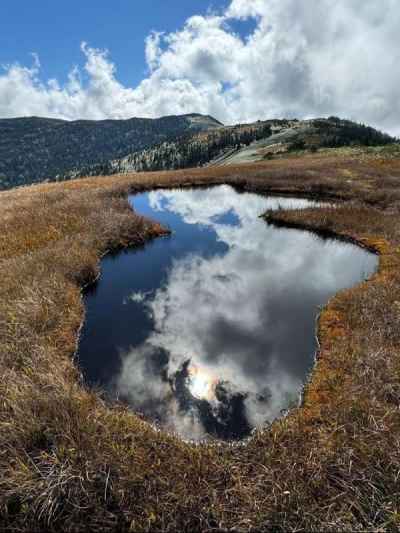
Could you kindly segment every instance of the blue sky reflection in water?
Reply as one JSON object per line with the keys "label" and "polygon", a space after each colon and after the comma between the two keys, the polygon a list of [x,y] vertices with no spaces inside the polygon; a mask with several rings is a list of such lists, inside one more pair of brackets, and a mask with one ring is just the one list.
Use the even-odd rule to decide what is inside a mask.
{"label": "blue sky reflection in water", "polygon": [[370,275],[377,267],[377,257],[353,245],[333,240],[323,240],[312,233],[269,226],[258,216],[268,209],[310,206],[310,201],[279,198],[268,198],[249,193],[239,194],[226,185],[211,189],[156,191],[131,197],[130,202],[139,213],[153,217],[172,229],[171,237],[157,239],[140,249],[130,250],[102,259],[102,279],[85,297],[87,315],[79,352],[80,364],[88,382],[102,387],[111,395],[129,403],[134,410],[187,439],[201,439],[210,436],[225,439],[239,439],[280,415],[281,411],[297,401],[301,387],[313,365],[315,348],[315,320],[321,306],[340,289],[352,286]]}

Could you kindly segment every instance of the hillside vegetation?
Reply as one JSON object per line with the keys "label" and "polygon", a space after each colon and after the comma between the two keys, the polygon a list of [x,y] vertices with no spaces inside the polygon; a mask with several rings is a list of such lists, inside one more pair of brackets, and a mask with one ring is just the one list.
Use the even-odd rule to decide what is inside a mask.
{"label": "hillside vegetation", "polygon": [[348,146],[382,146],[395,142],[395,139],[370,127],[334,117],[327,119],[318,119],[306,121],[290,120],[272,120],[219,128],[207,132],[187,134],[176,140],[163,142],[153,147],[133,153],[125,157],[103,164],[80,169],[79,176],[96,175],[108,175],[118,173],[181,169],[199,166],[235,164],[270,159],[278,155],[301,151],[315,151],[319,149]]}
{"label": "hillside vegetation", "polygon": [[[398,531],[400,527],[400,385],[400,155],[380,148],[363,150],[350,148],[332,149],[327,152],[287,155],[271,161],[166,172],[119,175],[26,187],[0,193],[0,410],[0,529],[7,531],[150,531],[174,532],[221,531]],[[89,390],[83,382],[74,356],[80,325],[85,315],[80,289],[97,278],[100,258],[105,252],[129,245],[139,245],[166,232],[156,222],[144,219],[130,209],[126,194],[158,187],[208,186],[228,182],[240,190],[330,200],[324,208],[266,214],[268,222],[317,230],[323,235],[335,235],[357,242],[380,254],[379,272],[368,281],[336,295],[322,312],[318,324],[319,349],[316,366],[305,391],[303,404],[241,445],[194,445],[157,430],[121,404],[107,404],[100,391]]]}
{"label": "hillside vegetation", "polygon": [[144,119],[69,122],[51,119],[29,118],[0,120],[0,190],[43,181],[61,181],[79,177],[132,172],[167,170],[213,165],[223,165],[257,161],[299,151],[315,151],[327,148],[349,146],[382,146],[395,142],[395,139],[370,127],[334,117],[304,121],[294,120],[271,120],[225,127],[211,117],[193,114],[181,116],[172,116],[154,120]]}
{"label": "hillside vegetation", "polygon": [[254,141],[267,138],[272,134],[270,123],[261,121],[253,124],[238,125],[230,127],[223,127],[207,132],[187,134],[176,140],[163,142],[154,147],[133,153],[121,159],[114,160],[102,165],[81,169],[81,176],[92,175],[107,175],[134,171],[141,172],[146,171],[169,170],[202,166],[209,163],[215,158],[227,152],[238,150],[243,146],[247,146]]}
{"label": "hillside vegetation", "polygon": [[170,116],[157,119],[149,119],[133,118],[128,120],[76,121],[70,122],[61,120],[32,117],[28,118],[0,119],[0,190],[47,180],[53,181],[67,177],[72,171],[127,155],[133,151],[141,150],[166,140],[172,140],[188,132],[196,132],[221,127],[220,123],[213,118],[196,114],[178,116]]}

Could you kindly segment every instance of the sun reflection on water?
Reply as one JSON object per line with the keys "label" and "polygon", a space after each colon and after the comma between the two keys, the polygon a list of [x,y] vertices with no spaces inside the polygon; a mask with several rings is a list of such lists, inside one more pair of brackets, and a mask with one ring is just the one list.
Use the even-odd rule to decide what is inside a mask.
{"label": "sun reflection on water", "polygon": [[207,370],[196,365],[192,364],[188,369],[188,373],[189,377],[188,382],[188,387],[191,394],[196,398],[201,400],[204,399],[210,401],[215,399],[215,390],[218,380],[212,373]]}

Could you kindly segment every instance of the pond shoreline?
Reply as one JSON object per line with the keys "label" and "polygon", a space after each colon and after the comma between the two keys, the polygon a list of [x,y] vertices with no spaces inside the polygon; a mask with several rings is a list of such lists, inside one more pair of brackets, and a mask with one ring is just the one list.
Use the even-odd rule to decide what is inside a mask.
{"label": "pond shoreline", "polygon": [[[101,283],[85,295],[87,319],[77,359],[89,383],[105,390],[105,397],[125,399],[136,413],[146,413],[165,423],[187,442],[194,440],[205,442],[211,431],[215,438],[236,441],[246,438],[255,424],[261,429],[263,418],[269,426],[286,407],[286,395],[298,394],[303,382],[302,371],[310,372],[310,358],[314,351],[314,310],[344,287],[354,285],[371,273],[372,258],[357,249],[339,245],[339,239],[330,239],[324,244],[302,232],[278,232],[263,221],[264,209],[285,210],[323,207],[302,199],[239,193],[227,185],[206,188],[164,189],[129,196],[129,201],[138,213],[158,222],[173,232],[173,242],[156,242],[142,249],[133,248],[102,262],[103,275]],[[179,373],[179,394],[174,386],[170,389],[158,373],[158,363],[150,370],[140,354],[146,349],[146,359],[152,361],[157,347],[164,353],[163,372],[168,372],[170,384],[175,382]],[[192,378],[179,368],[186,360],[204,382],[206,398],[196,398],[191,395]],[[133,377],[138,372],[153,390],[164,391],[164,401],[158,400],[148,391]],[[183,289],[185,294],[196,293],[196,313],[201,323],[191,324],[192,303],[182,296]],[[243,319],[237,324],[231,310],[236,308],[239,299],[242,303]],[[222,345],[214,325],[219,319],[227,337]],[[289,334],[270,333],[272,322]],[[128,306],[131,293],[141,295],[139,301]],[[320,271],[318,255],[324,253],[325,271]],[[167,340],[172,333],[179,336],[180,342],[172,344]],[[103,333],[114,321],[111,338]],[[241,353],[247,353],[247,365],[240,364]],[[246,337],[246,341],[239,349],[240,333]],[[296,266],[289,264],[296,248]],[[296,300],[299,290],[307,305]],[[175,403],[180,406],[178,412],[170,410]],[[180,307],[172,303],[176,297],[180,298]],[[112,323],[107,310],[111,306],[113,312]],[[294,308],[299,318],[291,322]],[[168,303],[161,320],[160,309]],[[250,369],[257,366],[258,372],[255,376]],[[129,323],[134,323],[137,333],[132,331]],[[280,273],[282,267],[286,273],[284,280]],[[220,348],[209,348],[215,341]],[[357,272],[359,261],[364,271]],[[245,316],[253,316],[253,321],[245,320]],[[305,328],[300,335],[299,322]],[[237,338],[234,347],[229,338]],[[260,379],[260,372],[265,372],[264,380]],[[178,334],[176,323],[182,324]],[[149,324],[148,315],[150,309],[152,318]],[[181,273],[179,265],[186,266]],[[229,364],[228,352],[233,358]],[[298,339],[294,345],[290,338]],[[170,369],[172,357],[174,370]]]}

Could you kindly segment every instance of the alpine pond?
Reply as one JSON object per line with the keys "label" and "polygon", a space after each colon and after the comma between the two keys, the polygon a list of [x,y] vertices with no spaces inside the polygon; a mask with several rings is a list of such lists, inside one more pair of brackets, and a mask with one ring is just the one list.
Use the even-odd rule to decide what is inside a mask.
{"label": "alpine pond", "polygon": [[171,229],[171,235],[148,243],[142,248],[129,249],[103,258],[101,279],[85,293],[86,315],[78,353],[80,365],[87,382],[104,390],[109,398],[127,402],[133,410],[163,428],[187,439],[199,440],[211,438],[238,440],[272,421],[299,400],[301,389],[314,365],[316,347],[315,322],[321,308],[339,290],[352,286],[371,275],[376,269],[378,260],[375,255],[354,245],[331,239],[323,239],[310,232],[275,227],[267,224],[259,215],[270,209],[311,206],[310,200],[267,197],[249,193],[239,193],[229,186],[220,186],[209,189],[162,190],[131,196],[129,200],[137,212],[159,221]]}

